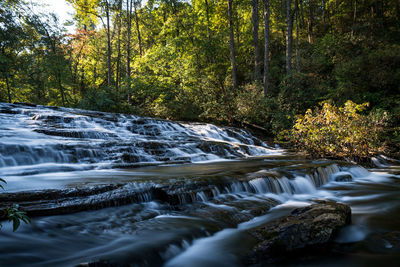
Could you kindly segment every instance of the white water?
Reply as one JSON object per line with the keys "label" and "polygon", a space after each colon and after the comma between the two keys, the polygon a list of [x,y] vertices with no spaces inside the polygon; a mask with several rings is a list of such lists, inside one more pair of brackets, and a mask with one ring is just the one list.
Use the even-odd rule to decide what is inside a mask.
{"label": "white water", "polygon": [[[117,189],[69,199],[47,199],[56,207],[111,200],[116,202],[110,208],[56,216],[34,217],[31,225],[22,225],[17,233],[12,233],[12,224],[4,221],[0,243],[0,266],[68,266],[102,259],[141,266],[240,266],[239,257],[251,248],[248,230],[288,213],[295,208],[311,204],[316,199],[329,199],[349,204],[352,208],[354,224],[342,230],[336,241],[342,243],[363,242],[374,232],[394,230],[399,216],[398,175],[390,173],[392,166],[379,159],[379,166],[390,171],[384,172],[380,169],[372,170],[342,162],[312,161],[296,157],[284,156],[284,151],[271,148],[245,131],[206,124],[179,123],[139,117],[60,108],[56,109],[5,104],[0,104],[0,177],[7,179],[6,192],[55,189],[65,192],[79,192],[79,189],[95,186],[120,185]],[[178,199],[178,203],[171,205],[163,199],[155,199],[150,188],[161,188],[169,197]],[[119,197],[130,196],[140,194],[132,204],[119,207]],[[382,249],[389,250],[395,245],[387,241]]]}
{"label": "white water", "polygon": [[93,169],[134,167],[149,164],[155,165],[162,164],[200,162],[205,162],[272,154],[279,155],[282,151],[268,147],[267,145],[243,130],[230,128],[218,127],[210,124],[190,123],[180,123],[133,116],[89,111],[65,108],[51,108],[39,106],[35,107],[20,105],[0,103],[0,177],[6,177],[13,181],[17,177],[67,171],[79,171]]}

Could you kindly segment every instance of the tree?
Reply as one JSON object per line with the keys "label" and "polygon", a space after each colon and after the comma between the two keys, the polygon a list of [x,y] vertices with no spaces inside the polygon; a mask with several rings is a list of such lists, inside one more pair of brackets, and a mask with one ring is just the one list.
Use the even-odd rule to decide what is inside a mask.
{"label": "tree", "polygon": [[102,0],[102,5],[104,9],[106,18],[106,23],[107,43],[107,86],[110,87],[111,85],[112,73],[111,64],[111,53],[112,55],[111,40],[110,21],[110,15],[111,17],[110,11],[111,13],[109,0]]}
{"label": "tree", "polygon": [[46,48],[46,52],[48,52],[44,54],[44,63],[48,69],[48,73],[51,74],[50,79],[50,84],[58,90],[62,105],[66,107],[67,101],[67,94],[66,89],[63,82],[67,77],[67,73],[68,63],[64,54],[65,51],[63,41],[64,36],[62,28],[58,27],[58,18],[53,14],[48,15],[50,16],[40,18],[36,15],[34,15],[29,19],[28,23],[42,36],[40,40],[41,44]]}
{"label": "tree", "polygon": [[138,38],[139,50],[139,54],[141,55],[143,54],[142,47],[142,43],[140,30],[138,14],[137,10],[137,6],[140,6],[141,1],[134,2],[134,7],[135,21],[137,34]]}
{"label": "tree", "polygon": [[313,0],[309,0],[308,3],[308,14],[307,25],[307,29],[308,41],[310,44],[313,43],[312,35],[313,35],[314,18],[313,5]]}
{"label": "tree", "polygon": [[[111,36],[111,26],[110,21],[112,14],[111,14],[115,5],[117,5],[119,0],[115,0],[112,3],[111,0],[67,0],[72,3],[76,11],[76,17],[86,28],[88,22],[95,23],[99,18],[101,21],[103,26],[106,31],[107,41],[107,74],[106,79],[108,87],[111,87],[112,81],[112,66],[111,59],[112,55]],[[102,18],[105,16],[106,23]]]}
{"label": "tree", "polygon": [[[61,25],[48,15],[34,14],[22,0],[0,0],[0,101],[26,101],[43,104],[72,106],[178,119],[214,121],[221,123],[244,121],[259,125],[275,133],[291,126],[293,117],[316,105],[320,100],[331,99],[340,104],[346,99],[362,102],[369,101],[371,106],[391,110],[396,114],[400,97],[398,93],[399,31],[399,1],[342,1],[312,0],[260,1],[172,0],[150,0],[145,3],[138,0],[69,0],[76,9],[74,20],[78,29],[76,33],[66,35]],[[263,38],[259,37],[260,7],[263,7]],[[263,74],[263,96],[259,83],[261,70]]]}
{"label": "tree", "polygon": [[14,76],[17,71],[18,66],[17,62],[18,58],[18,53],[23,50],[23,47],[19,41],[26,38],[21,24],[17,17],[22,15],[18,12],[19,1],[6,1],[4,2],[0,2],[0,65],[0,77],[3,81],[5,86],[6,96],[7,101],[11,103],[13,99],[12,86]]}
{"label": "tree", "polygon": [[127,52],[126,59],[126,78],[127,82],[128,98],[128,102],[130,105],[131,101],[131,93],[130,95],[131,87],[131,65],[130,67],[131,61],[130,63],[131,57],[131,35],[132,15],[132,10],[133,0],[127,0],[126,3],[126,9],[127,29],[127,35],[126,54]]}
{"label": "tree", "polygon": [[252,16],[253,34],[254,54],[254,80],[258,81],[261,80],[261,72],[259,56],[258,36],[259,20],[258,4],[258,0],[252,0]]}
{"label": "tree", "polygon": [[292,53],[293,27],[293,13],[291,10],[291,0],[286,0],[286,24],[287,26],[286,31],[287,29],[286,36],[286,73],[288,76],[291,75],[292,69],[291,61],[292,59]]}
{"label": "tree", "polygon": [[269,80],[269,31],[270,25],[269,27],[270,13],[269,0],[264,0],[264,65],[263,86],[264,96],[265,98],[268,92]]}
{"label": "tree", "polygon": [[233,0],[228,0],[228,10],[229,30],[229,38],[230,50],[231,70],[232,78],[233,88],[236,89],[238,85],[236,70],[235,54],[234,35],[233,15]]}

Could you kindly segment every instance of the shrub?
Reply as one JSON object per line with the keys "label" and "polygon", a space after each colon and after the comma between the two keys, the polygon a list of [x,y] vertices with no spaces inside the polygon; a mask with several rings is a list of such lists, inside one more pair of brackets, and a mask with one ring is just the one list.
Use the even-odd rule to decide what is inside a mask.
{"label": "shrub", "polygon": [[268,111],[265,106],[263,94],[263,90],[262,85],[258,83],[252,84],[247,84],[239,91],[237,95],[234,99],[235,119],[239,121],[243,121],[250,122],[256,124],[261,125],[268,120]]}
{"label": "shrub", "polygon": [[377,151],[379,146],[378,139],[378,134],[381,128],[380,124],[386,115],[386,113],[377,116],[376,113],[367,116],[359,113],[366,110],[368,103],[356,104],[351,101],[347,101],[343,107],[336,107],[329,103],[325,102],[320,110],[317,108],[314,112],[307,110],[304,116],[298,116],[295,124],[288,135],[290,139],[297,149],[304,150],[315,156],[351,157],[365,157]]}

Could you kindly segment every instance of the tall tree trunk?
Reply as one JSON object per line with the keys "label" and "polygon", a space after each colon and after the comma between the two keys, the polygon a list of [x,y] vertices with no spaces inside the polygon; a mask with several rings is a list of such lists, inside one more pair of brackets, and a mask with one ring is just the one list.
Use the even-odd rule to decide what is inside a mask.
{"label": "tall tree trunk", "polygon": [[286,40],[286,71],[287,75],[290,75],[292,71],[291,61],[292,57],[292,52],[293,26],[293,18],[291,10],[291,0],[286,0],[286,21],[287,25]]}
{"label": "tall tree trunk", "polygon": [[[52,51],[55,57],[56,57],[56,61],[57,63],[55,67],[55,71],[54,75],[55,75],[59,91],[60,91],[62,101],[62,105],[65,106],[65,94],[64,89],[62,85],[62,75],[60,69],[61,64],[59,61],[59,57],[57,54],[57,45],[55,40],[52,40],[51,45]],[[51,36],[47,31],[47,36],[49,37]]]}
{"label": "tall tree trunk", "polygon": [[59,70],[58,69],[57,78],[58,85],[61,95],[62,100],[62,104],[65,108],[65,94],[64,89],[62,85],[61,78],[61,74]]}
{"label": "tall tree trunk", "polygon": [[131,49],[130,45],[131,39],[131,25],[132,19],[131,14],[132,16],[132,10],[133,0],[127,0],[126,4],[127,14],[127,48],[126,46],[127,52],[126,72],[128,87],[128,98],[127,100],[130,105],[131,103],[131,91],[130,93],[131,87],[131,79],[130,81],[131,75],[131,69],[130,65]]}
{"label": "tall tree trunk", "polygon": [[300,58],[299,51],[299,20],[300,16],[299,13],[298,0],[295,0],[295,6],[296,24],[296,32],[295,49],[295,58],[296,72],[300,73],[300,67],[299,56]]}
{"label": "tall tree trunk", "polygon": [[141,57],[142,55],[142,46],[141,35],[140,30],[138,17],[136,5],[137,5],[137,2],[135,2],[134,5],[134,12],[135,16],[136,28],[138,37],[139,47],[139,51]]}
{"label": "tall tree trunk", "polygon": [[264,51],[264,75],[263,80],[264,98],[267,96],[269,84],[269,16],[270,18],[269,0],[264,0]]}
{"label": "tall tree trunk", "polygon": [[[196,5],[195,0],[192,0],[191,13],[191,19],[192,19],[191,23],[190,40],[193,47],[195,47],[195,42],[194,38],[196,30],[196,19],[197,19],[195,11],[195,7]],[[196,48],[195,52],[196,60],[197,61],[196,68],[198,77],[197,78],[197,83],[198,81],[200,95],[203,95],[203,90],[201,80],[202,74],[201,70],[203,69],[201,65],[201,62],[199,54]]]}
{"label": "tall tree trunk", "polygon": [[309,0],[308,7],[308,16],[307,23],[308,41],[311,45],[313,42],[312,36],[313,32],[313,9],[312,0]]}
{"label": "tall tree trunk", "polygon": [[237,14],[232,13],[233,18],[232,16],[233,21],[235,21],[234,25],[236,28],[236,35],[234,30],[234,35],[236,38],[236,43],[235,50],[238,50],[240,45],[240,39],[241,35],[240,26],[240,18],[238,12],[235,13]]}
{"label": "tall tree trunk", "polygon": [[104,3],[106,3],[106,12],[107,26],[106,24],[107,30],[107,84],[109,88],[111,85],[111,45],[110,26],[110,11],[109,4],[108,0]]}
{"label": "tall tree trunk", "polygon": [[230,49],[231,69],[233,85],[233,88],[236,89],[238,84],[237,79],[236,70],[235,55],[234,36],[234,29],[233,20],[232,16],[233,12],[232,10],[233,0],[228,0],[228,17],[229,21],[230,39]]}
{"label": "tall tree trunk", "polygon": [[258,4],[258,0],[252,0],[252,14],[253,34],[254,54],[254,79],[257,81],[261,80],[261,72],[259,56],[258,36],[259,20]]}
{"label": "tall tree trunk", "polygon": [[355,36],[354,35],[355,26],[356,22],[357,14],[357,0],[354,0],[353,5],[353,20],[351,33],[351,37]]}
{"label": "tall tree trunk", "polygon": [[120,100],[119,99],[119,88],[121,73],[120,69],[121,61],[121,37],[122,17],[122,1],[119,2],[118,10],[118,14],[117,18],[118,22],[118,26],[117,41],[118,39],[117,46],[117,57],[116,76],[115,88],[116,90],[116,101]]}
{"label": "tall tree trunk", "polygon": [[80,81],[79,88],[79,90],[82,96],[84,94],[86,90],[85,87],[85,73],[84,69],[82,69]]}
{"label": "tall tree trunk", "polygon": [[296,15],[296,45],[295,43],[296,51],[296,72],[300,72],[300,63],[299,46],[299,20],[300,16],[299,11],[299,5],[298,0],[296,0],[294,1],[295,9],[294,11]]}
{"label": "tall tree trunk", "polygon": [[304,16],[303,1],[304,0],[301,0],[299,1],[300,5],[300,10],[301,18],[301,22],[300,26],[303,28],[305,24]]}

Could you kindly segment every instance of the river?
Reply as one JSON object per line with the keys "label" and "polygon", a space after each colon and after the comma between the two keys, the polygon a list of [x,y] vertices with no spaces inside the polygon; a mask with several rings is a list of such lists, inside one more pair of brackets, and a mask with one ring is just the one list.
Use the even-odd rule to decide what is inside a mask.
{"label": "river", "polygon": [[255,244],[248,230],[289,213],[295,208],[309,205],[318,199],[328,199],[348,204],[352,210],[352,224],[346,227],[337,235],[334,248],[328,253],[281,263],[290,266],[374,266],[384,263],[389,266],[396,266],[400,259],[400,168],[397,161],[383,157],[373,158],[377,167],[368,169],[349,162],[324,160],[310,160],[301,155],[270,146],[243,130],[209,124],[174,122],[134,116],[73,109],[0,103],[0,176],[7,181],[0,199],[4,205],[7,201],[19,203],[33,214],[31,225],[24,224],[14,233],[11,223],[4,221],[0,233],[0,266],[69,266],[100,261],[120,266],[241,266],[241,259]]}

